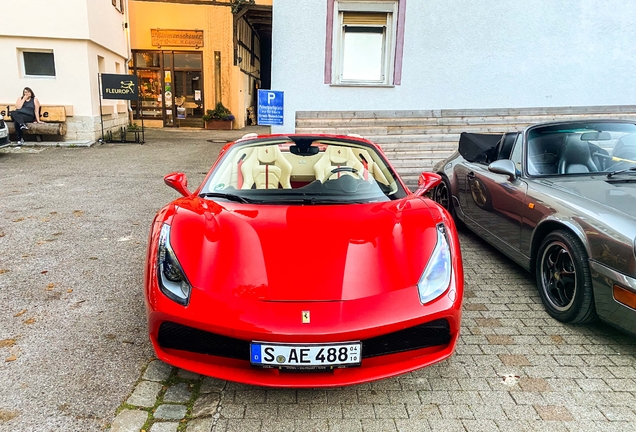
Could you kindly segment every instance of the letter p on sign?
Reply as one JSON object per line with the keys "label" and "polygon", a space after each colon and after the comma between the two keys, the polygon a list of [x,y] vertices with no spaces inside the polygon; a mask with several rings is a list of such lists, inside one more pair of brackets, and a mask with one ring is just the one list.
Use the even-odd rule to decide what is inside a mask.
{"label": "letter p on sign", "polygon": [[271,105],[271,102],[276,98],[276,94],[271,92],[268,92],[267,97],[268,105]]}

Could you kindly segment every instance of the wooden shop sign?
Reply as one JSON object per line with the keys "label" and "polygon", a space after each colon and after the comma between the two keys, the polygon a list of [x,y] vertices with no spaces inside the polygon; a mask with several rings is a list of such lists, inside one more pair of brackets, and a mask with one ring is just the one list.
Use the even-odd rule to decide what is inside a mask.
{"label": "wooden shop sign", "polygon": [[175,30],[151,29],[151,44],[158,47],[167,46],[192,47],[198,48],[203,46],[203,30]]}

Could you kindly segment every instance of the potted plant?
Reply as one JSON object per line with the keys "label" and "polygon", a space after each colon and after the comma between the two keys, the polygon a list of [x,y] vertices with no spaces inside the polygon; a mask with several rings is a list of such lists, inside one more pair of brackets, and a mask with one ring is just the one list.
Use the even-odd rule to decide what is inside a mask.
{"label": "potted plant", "polygon": [[233,121],[235,118],[230,111],[230,110],[225,107],[222,102],[218,102],[214,110],[208,109],[205,115],[201,116],[205,124],[205,129],[217,129],[228,130],[232,129]]}

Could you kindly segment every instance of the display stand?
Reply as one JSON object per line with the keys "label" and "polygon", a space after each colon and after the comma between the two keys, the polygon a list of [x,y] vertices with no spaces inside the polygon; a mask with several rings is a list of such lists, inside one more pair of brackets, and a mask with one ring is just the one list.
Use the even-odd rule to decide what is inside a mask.
{"label": "display stand", "polygon": [[[98,74],[99,88],[99,93],[100,117],[102,133],[101,143],[128,143],[145,144],[145,131],[143,114],[141,117],[141,129],[136,127],[131,129],[127,126],[119,126],[119,139],[113,136],[112,129],[104,133],[104,125],[102,103],[102,98],[107,99],[116,99],[133,100],[136,93],[137,106],[140,107],[140,99],[136,76],[132,75],[122,75],[102,74]],[[113,79],[120,79],[120,84],[119,88],[112,87]],[[109,84],[104,82],[103,76],[109,77]],[[105,89],[112,93],[105,96],[104,93]],[[133,138],[128,139],[129,135]]]}

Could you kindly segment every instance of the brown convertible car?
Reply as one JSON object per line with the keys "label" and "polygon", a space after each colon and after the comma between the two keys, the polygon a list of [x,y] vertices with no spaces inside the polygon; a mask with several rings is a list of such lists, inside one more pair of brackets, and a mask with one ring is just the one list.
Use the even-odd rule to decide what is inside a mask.
{"label": "brown convertible car", "polygon": [[547,311],[553,317],[563,322],[578,324],[587,323],[597,318],[636,335],[636,123],[626,121],[591,120],[583,121],[537,124],[518,132],[497,135],[462,133],[457,153],[435,165],[434,169],[444,180],[434,191],[435,200],[446,208],[459,224],[463,224],[536,276],[538,290]]}

